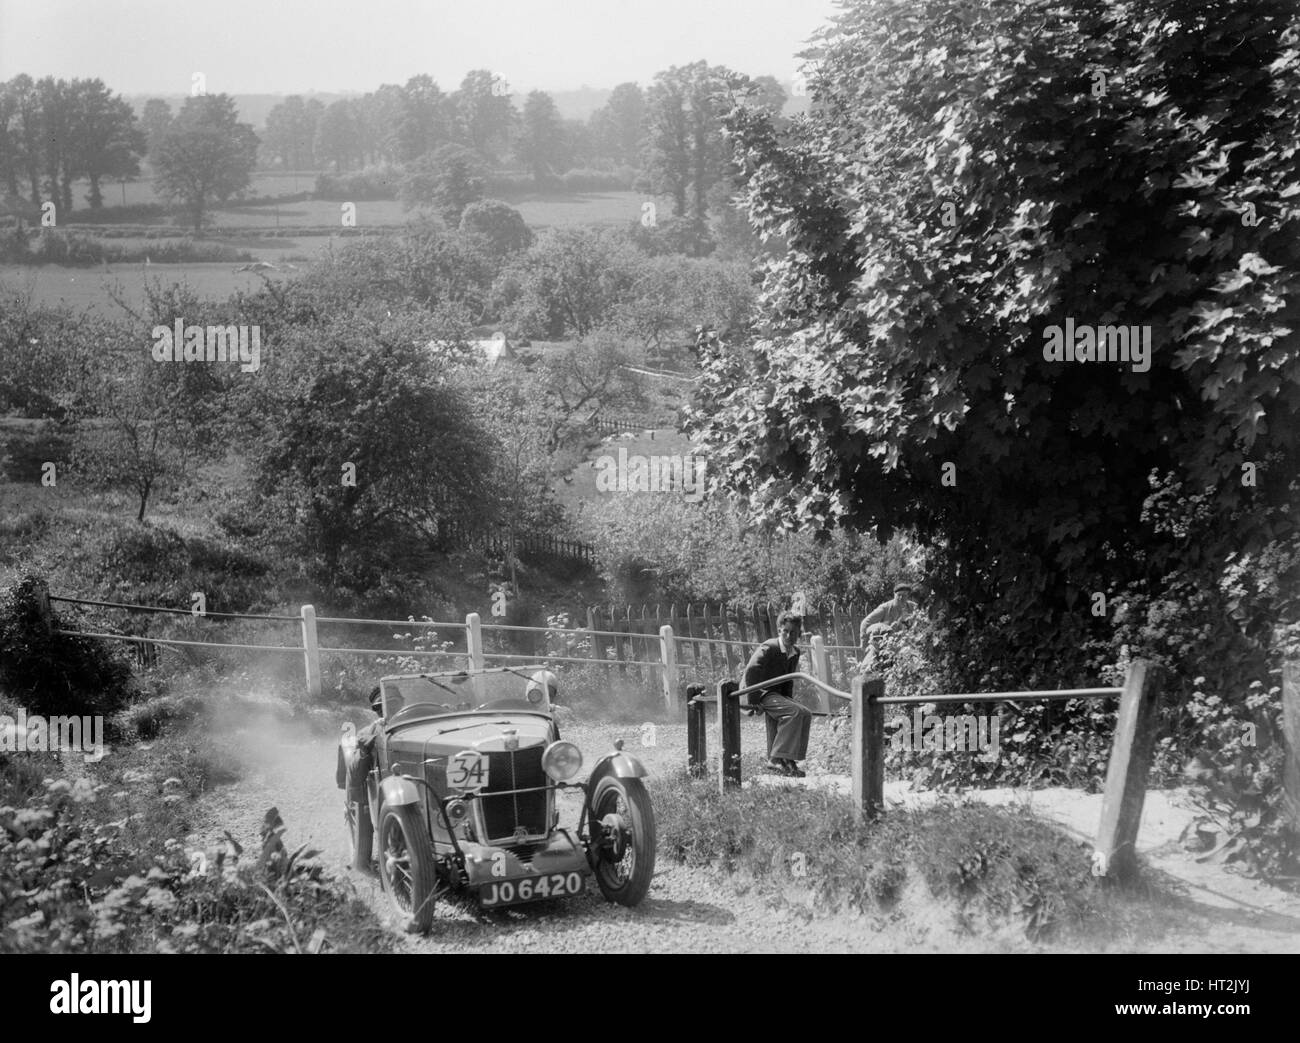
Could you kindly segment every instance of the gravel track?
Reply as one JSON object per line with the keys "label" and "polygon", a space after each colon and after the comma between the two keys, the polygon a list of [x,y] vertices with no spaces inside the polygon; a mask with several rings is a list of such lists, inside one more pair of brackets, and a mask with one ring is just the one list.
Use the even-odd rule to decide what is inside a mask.
{"label": "gravel track", "polygon": [[[341,796],[334,784],[335,738],[288,728],[257,728],[237,734],[248,763],[243,780],[210,793],[203,804],[209,826],[192,839],[211,844],[226,828],[247,847],[254,847],[265,810],[275,805],[286,823],[285,843],[291,848],[310,841],[329,870],[345,878],[400,937],[399,950],[411,952],[543,952],[824,953],[1036,950],[1015,938],[964,938],[936,923],[881,928],[867,917],[814,915],[793,891],[778,898],[740,878],[705,868],[684,867],[660,856],[648,899],[633,910],[604,902],[595,886],[580,898],[540,902],[501,911],[482,912],[470,901],[454,897],[440,899],[432,932],[426,937],[401,935],[376,878],[348,869]],[[1148,946],[1157,952],[1300,952],[1300,899],[1193,860],[1166,838],[1163,817],[1161,834],[1144,852],[1179,907],[1180,929]],[[564,728],[564,737],[577,742],[590,763],[619,737],[647,764],[652,800],[655,775],[675,767],[684,756],[685,725],[657,725],[655,747],[642,746],[638,725]],[[761,748],[763,729],[760,720],[744,720],[744,749]],[[1052,815],[1053,797],[1043,791],[1035,795],[1035,810]],[[569,794],[561,816],[576,822],[578,797]],[[1062,803],[1073,810],[1081,795],[1063,791]]]}

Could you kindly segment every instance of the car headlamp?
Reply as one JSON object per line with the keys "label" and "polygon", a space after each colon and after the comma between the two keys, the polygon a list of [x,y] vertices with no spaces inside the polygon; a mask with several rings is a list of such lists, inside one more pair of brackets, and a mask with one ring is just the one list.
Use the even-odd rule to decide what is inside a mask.
{"label": "car headlamp", "polygon": [[546,774],[555,781],[560,782],[568,781],[577,775],[582,765],[582,754],[575,744],[565,741],[558,741],[549,745],[543,753],[542,766]]}
{"label": "car headlamp", "polygon": [[458,824],[466,819],[469,809],[467,802],[461,799],[457,799],[448,802],[446,806],[446,813],[450,822],[454,824]]}

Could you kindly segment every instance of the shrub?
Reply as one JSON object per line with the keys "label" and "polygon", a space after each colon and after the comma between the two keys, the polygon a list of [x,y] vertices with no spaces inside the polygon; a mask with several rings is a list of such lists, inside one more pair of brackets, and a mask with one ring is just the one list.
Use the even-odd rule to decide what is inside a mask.
{"label": "shrub", "polygon": [[[306,844],[292,851],[284,844],[285,825],[275,807],[266,812],[258,847],[249,856],[229,833],[214,851],[189,850],[177,837],[191,830],[189,797],[201,790],[195,771],[211,776],[208,766],[193,760],[107,770],[75,781],[47,777],[35,792],[18,793],[0,780],[0,952],[281,952],[316,953],[326,948],[371,951],[391,950],[391,941],[349,888],[327,876]],[[182,772],[158,782],[159,771]]]}
{"label": "shrub", "polygon": [[492,257],[499,261],[532,245],[534,237],[519,212],[500,200],[484,199],[468,205],[461,216],[459,229],[462,234],[481,237]]}
{"label": "shrub", "polygon": [[100,640],[55,633],[61,622],[53,615],[47,620],[42,613],[42,599],[46,592],[44,580],[30,575],[9,590],[0,608],[0,689],[32,713],[46,715],[111,715],[125,704],[132,691],[130,668]]}
{"label": "shrub", "polygon": [[358,201],[395,200],[403,174],[400,167],[389,165],[381,165],[367,168],[357,172],[331,175],[325,174],[318,175],[313,195],[316,199],[338,201]]}
{"label": "shrub", "polygon": [[635,174],[626,169],[615,171],[605,171],[585,169],[572,169],[565,172],[559,179],[562,189],[566,192],[591,192],[630,191]]}

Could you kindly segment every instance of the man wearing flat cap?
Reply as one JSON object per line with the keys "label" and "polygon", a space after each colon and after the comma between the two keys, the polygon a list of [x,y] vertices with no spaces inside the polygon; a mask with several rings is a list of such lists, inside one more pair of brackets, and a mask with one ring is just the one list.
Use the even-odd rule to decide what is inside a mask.
{"label": "man wearing flat cap", "polygon": [[894,598],[882,603],[866,616],[860,627],[860,644],[867,648],[871,635],[891,629],[894,624],[908,618],[915,610],[915,604],[910,598],[912,585],[904,580],[894,584]]}

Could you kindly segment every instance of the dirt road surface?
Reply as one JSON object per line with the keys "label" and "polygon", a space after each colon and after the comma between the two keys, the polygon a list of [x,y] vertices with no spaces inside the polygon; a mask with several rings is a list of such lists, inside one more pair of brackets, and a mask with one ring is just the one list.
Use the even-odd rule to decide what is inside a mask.
{"label": "dirt road surface", "polygon": [[[334,787],[335,739],[299,729],[258,727],[236,734],[248,765],[243,780],[215,791],[204,802],[209,826],[192,841],[211,844],[225,828],[247,846],[253,846],[266,808],[277,806],[286,825],[285,841],[291,848],[309,841],[332,872],[349,879],[382,920],[392,925],[402,951],[429,953],[577,952],[808,953],[971,951],[1036,951],[1021,938],[966,938],[942,923],[918,923],[884,928],[867,916],[815,914],[792,893],[779,897],[745,880],[707,868],[685,868],[660,855],[649,897],[635,910],[605,903],[595,888],[581,898],[542,902],[497,912],[481,912],[471,901],[440,900],[432,932],[426,937],[400,935],[377,879],[348,869],[341,792]],[[1199,952],[1300,952],[1300,898],[1213,866],[1197,864],[1177,841],[1190,814],[1180,793],[1150,793],[1138,844],[1179,927],[1147,943],[1110,946],[1110,951]],[[637,726],[569,727],[564,737],[579,743],[590,763],[620,738],[648,764],[652,799],[654,774],[676,768],[685,748],[685,725],[657,725],[654,747],[642,747]],[[1017,803],[1060,824],[1066,831],[1085,839],[1095,831],[1102,798],[1063,789],[1028,793],[1005,790],[984,792],[983,799],[996,803]],[[935,797],[905,794],[901,784],[890,787],[889,800],[915,807]],[[762,742],[762,725],[746,719],[744,741],[748,749]],[[841,788],[847,780],[813,776],[809,783]]]}

